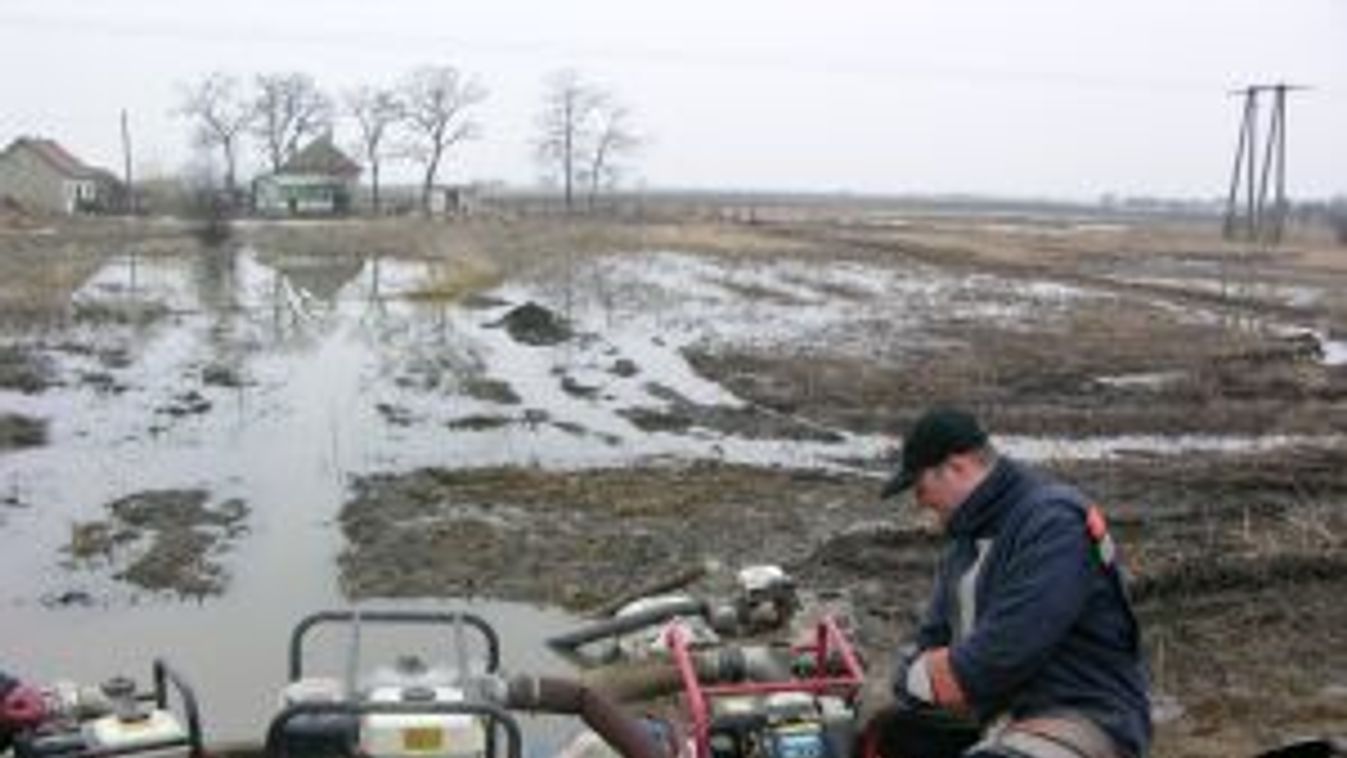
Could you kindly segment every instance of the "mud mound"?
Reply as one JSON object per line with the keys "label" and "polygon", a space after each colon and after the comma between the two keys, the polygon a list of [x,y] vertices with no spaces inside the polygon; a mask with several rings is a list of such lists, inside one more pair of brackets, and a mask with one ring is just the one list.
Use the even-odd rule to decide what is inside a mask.
{"label": "mud mound", "polygon": [[232,388],[239,388],[249,385],[248,381],[238,367],[217,363],[213,363],[201,368],[201,378],[204,385]]}
{"label": "mud mound", "polygon": [[54,383],[54,369],[49,358],[30,348],[18,345],[0,346],[0,389],[15,390],[29,395],[41,392]]}
{"label": "mud mound", "polygon": [[469,377],[461,381],[461,390],[467,396],[477,399],[504,405],[517,405],[523,400],[507,381],[484,377]]}
{"label": "mud mound", "polygon": [[245,528],[243,522],[249,511],[241,500],[229,500],[214,508],[208,508],[209,493],[201,490],[165,490],[139,493],[109,503],[106,507],[111,517],[105,520],[73,524],[71,539],[64,550],[71,558],[70,567],[93,568],[106,565],[117,569],[113,577],[150,591],[170,591],[182,596],[217,595],[225,590],[229,576],[217,558]]}
{"label": "mud mound", "polygon": [[155,409],[156,413],[177,417],[197,415],[208,413],[213,406],[212,402],[196,390],[190,390],[173,395],[168,402]]}
{"label": "mud mound", "polygon": [[42,419],[33,418],[17,414],[0,412],[0,451],[45,445],[47,440],[47,422]]}
{"label": "mud mound", "polygon": [[568,321],[547,308],[532,302],[528,302],[511,310],[495,324],[504,328],[516,342],[533,346],[544,346],[558,344],[573,339],[574,333]]}

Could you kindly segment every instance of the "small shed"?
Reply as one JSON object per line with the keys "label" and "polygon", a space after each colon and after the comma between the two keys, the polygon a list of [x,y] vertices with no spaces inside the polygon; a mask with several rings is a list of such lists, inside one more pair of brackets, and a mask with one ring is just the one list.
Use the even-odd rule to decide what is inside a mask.
{"label": "small shed", "polygon": [[465,216],[472,215],[477,210],[479,195],[476,187],[466,185],[437,185],[432,188],[429,198],[429,212],[433,215]]}
{"label": "small shed", "polygon": [[87,165],[54,140],[36,137],[18,137],[0,155],[0,198],[7,198],[30,212],[64,214],[113,211],[120,209],[124,195],[121,184],[111,172]]}
{"label": "small shed", "polygon": [[278,171],[257,178],[253,185],[255,210],[260,214],[279,216],[343,215],[350,211],[361,171],[361,167],[336,147],[330,133],[316,139],[294,154]]}

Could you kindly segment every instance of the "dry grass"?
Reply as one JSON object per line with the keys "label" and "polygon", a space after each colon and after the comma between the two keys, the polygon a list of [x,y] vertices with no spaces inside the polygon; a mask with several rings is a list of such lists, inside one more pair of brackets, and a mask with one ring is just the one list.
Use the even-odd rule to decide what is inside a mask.
{"label": "dry grass", "polygon": [[[956,246],[960,251],[971,251],[982,261],[1017,264],[1060,264],[1064,262],[1082,263],[1096,257],[1124,255],[1142,257],[1159,255],[1193,254],[1238,260],[1249,257],[1249,245],[1223,240],[1217,223],[1179,222],[1135,223],[1112,225],[1087,225],[1077,228],[1048,225],[1008,224],[972,219],[942,220],[918,220],[910,226],[884,230],[881,234],[888,239],[936,247]],[[1347,272],[1347,253],[1332,240],[1326,229],[1319,226],[1296,226],[1291,228],[1281,248],[1275,253],[1286,265]]]}
{"label": "dry grass", "polygon": [[418,300],[440,302],[450,302],[459,300],[471,294],[487,290],[501,283],[504,277],[499,267],[490,261],[473,256],[466,256],[440,263],[432,268],[429,277],[413,290],[405,293],[405,297]]}
{"label": "dry grass", "polygon": [[422,258],[481,258],[511,270],[567,256],[587,256],[638,251],[674,249],[681,251],[722,254],[779,252],[785,249],[804,250],[809,246],[765,234],[751,228],[707,222],[637,224],[603,220],[555,218],[509,221],[486,219],[449,223],[433,220],[404,218],[321,222],[250,222],[237,228],[243,240],[255,246],[293,254],[380,255]]}

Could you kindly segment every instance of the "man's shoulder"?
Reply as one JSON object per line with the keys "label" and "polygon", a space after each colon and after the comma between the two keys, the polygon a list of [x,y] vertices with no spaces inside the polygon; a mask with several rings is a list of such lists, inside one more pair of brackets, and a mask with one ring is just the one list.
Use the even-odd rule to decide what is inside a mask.
{"label": "man's shoulder", "polygon": [[1033,477],[1017,504],[1007,515],[1004,533],[1028,537],[1054,533],[1060,530],[1072,533],[1080,532],[1083,536],[1082,526],[1086,521],[1090,501],[1079,490],[1069,484],[1035,474],[1026,474]]}

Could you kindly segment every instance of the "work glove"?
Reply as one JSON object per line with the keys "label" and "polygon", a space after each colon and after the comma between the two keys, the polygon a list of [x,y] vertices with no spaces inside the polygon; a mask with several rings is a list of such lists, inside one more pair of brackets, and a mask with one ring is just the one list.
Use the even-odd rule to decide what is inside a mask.
{"label": "work glove", "polygon": [[899,702],[910,705],[929,707],[937,702],[932,687],[927,655],[923,652],[914,651],[902,660],[894,672],[891,684],[895,699]]}
{"label": "work glove", "polygon": [[37,726],[44,720],[47,714],[46,702],[41,692],[32,686],[24,684],[17,684],[10,689],[0,702],[0,730],[14,732]]}
{"label": "work glove", "polygon": [[922,651],[914,645],[904,645],[898,649],[894,657],[895,662],[890,678],[890,690],[894,699],[900,706],[913,707],[929,707],[933,702],[929,679]]}

